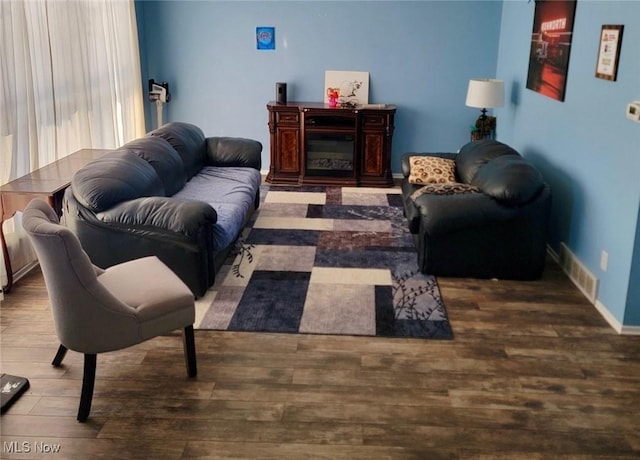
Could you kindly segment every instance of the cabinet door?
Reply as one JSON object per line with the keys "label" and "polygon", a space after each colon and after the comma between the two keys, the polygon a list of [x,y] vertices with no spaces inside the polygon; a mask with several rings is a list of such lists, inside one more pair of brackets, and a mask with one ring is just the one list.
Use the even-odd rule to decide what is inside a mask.
{"label": "cabinet door", "polygon": [[298,183],[301,169],[300,162],[300,115],[297,106],[282,106],[268,105],[269,113],[269,122],[271,149],[271,164],[269,172],[267,176],[267,181],[274,183]]}
{"label": "cabinet door", "polygon": [[393,185],[393,181],[390,169],[391,139],[393,128],[393,117],[395,110],[385,110],[387,111],[369,112],[363,113],[362,118],[361,148],[360,167],[360,182],[363,185],[374,186],[389,186]]}
{"label": "cabinet door", "polygon": [[384,171],[385,161],[384,163],[385,151],[385,132],[370,132],[364,131],[362,138],[362,151],[363,151],[361,167],[361,172],[363,176],[372,176],[381,177]]}
{"label": "cabinet door", "polygon": [[299,129],[296,127],[286,127],[282,126],[277,129],[277,141],[278,150],[276,158],[277,167],[277,171],[281,173],[300,173],[299,138]]}

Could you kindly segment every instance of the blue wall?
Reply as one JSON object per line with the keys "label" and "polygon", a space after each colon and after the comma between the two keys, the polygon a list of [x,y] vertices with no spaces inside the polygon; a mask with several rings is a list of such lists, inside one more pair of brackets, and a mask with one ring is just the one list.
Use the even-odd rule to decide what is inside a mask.
{"label": "blue wall", "polygon": [[[497,77],[505,80],[509,103],[497,112],[499,123],[499,139],[511,144],[539,166],[553,190],[553,208],[551,244],[556,251],[562,241],[600,280],[598,300],[622,325],[640,325],[640,268],[638,223],[640,198],[640,125],[624,118],[627,102],[640,99],[640,2],[579,0],[577,4],[565,102],[558,102],[525,88],[535,2],[504,2],[501,29]],[[595,68],[602,24],[625,24],[617,81],[613,82],[595,78]],[[605,272],[600,269],[601,250],[608,252],[608,267]]]}
{"label": "blue wall", "polygon": [[[263,170],[269,166],[269,142],[266,103],[275,98],[275,81],[288,82],[288,100],[323,101],[325,70],[369,71],[370,75],[369,103],[392,103],[398,106],[393,145],[392,170],[399,172],[399,155],[410,150],[456,150],[469,139],[469,128],[480,112],[465,105],[468,80],[473,77],[495,77],[502,2],[456,1],[452,2],[274,1],[143,1],[137,3],[144,77],[169,81],[174,99],[165,107],[165,121],[177,120],[191,122],[201,127],[207,135],[234,135],[254,138],[263,142]],[[256,51],[255,32],[257,26],[275,26],[277,43],[275,51]],[[148,120],[148,128],[155,127],[155,113],[153,109]]]}
{"label": "blue wall", "polygon": [[[207,135],[247,136],[263,142],[263,170],[270,164],[266,103],[274,98],[276,80],[288,82],[290,100],[321,101],[323,94],[325,70],[354,70],[370,72],[370,101],[398,105],[391,169],[399,173],[399,156],[406,151],[454,151],[468,140],[468,126],[476,120],[479,111],[464,106],[468,78],[496,76],[505,80],[508,104],[498,111],[498,138],[514,146],[539,166],[554,192],[551,246],[556,250],[563,241],[600,280],[599,301],[623,325],[640,325],[640,214],[640,126],[624,118],[626,103],[640,98],[640,2],[578,0],[565,102],[557,102],[525,88],[535,1],[472,1],[257,1],[137,1],[144,81],[150,77],[171,82],[173,100],[165,107],[165,121],[187,121],[199,125]],[[617,82],[595,79],[594,75],[601,24],[626,24]],[[276,26],[276,51],[256,51],[255,27]],[[602,249],[609,253],[608,271],[598,269]],[[155,126],[155,112],[149,102],[148,128]]]}

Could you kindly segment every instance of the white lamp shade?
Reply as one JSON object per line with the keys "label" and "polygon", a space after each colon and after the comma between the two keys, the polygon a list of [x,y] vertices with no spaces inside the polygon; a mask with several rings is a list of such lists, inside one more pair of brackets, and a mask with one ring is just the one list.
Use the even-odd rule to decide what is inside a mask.
{"label": "white lamp shade", "polygon": [[468,91],[466,101],[466,106],[477,108],[493,108],[502,107],[504,104],[504,81],[492,79],[471,79],[469,82]]}

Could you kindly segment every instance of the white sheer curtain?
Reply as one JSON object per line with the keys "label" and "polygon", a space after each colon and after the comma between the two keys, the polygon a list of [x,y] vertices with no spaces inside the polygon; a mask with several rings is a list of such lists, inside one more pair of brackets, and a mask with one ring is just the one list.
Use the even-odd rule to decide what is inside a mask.
{"label": "white sheer curtain", "polygon": [[[142,136],[145,132],[142,82],[135,11],[133,0],[38,0],[0,0],[0,184],[6,183],[83,148],[115,148],[134,138]],[[13,270],[23,256],[19,237],[12,238],[13,225],[10,221],[4,228],[8,243],[18,240],[10,250]]]}

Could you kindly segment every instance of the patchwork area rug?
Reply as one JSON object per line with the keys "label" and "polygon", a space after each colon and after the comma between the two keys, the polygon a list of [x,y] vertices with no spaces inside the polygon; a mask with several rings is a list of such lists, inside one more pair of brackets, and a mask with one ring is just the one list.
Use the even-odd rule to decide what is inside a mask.
{"label": "patchwork area rug", "polygon": [[196,329],[427,338],[432,339],[451,339],[453,335],[435,277],[418,272],[415,247],[402,212],[402,199],[398,188],[362,188],[313,186],[295,187],[262,185],[262,204],[237,242],[235,248],[216,277],[216,283],[196,304]]}

